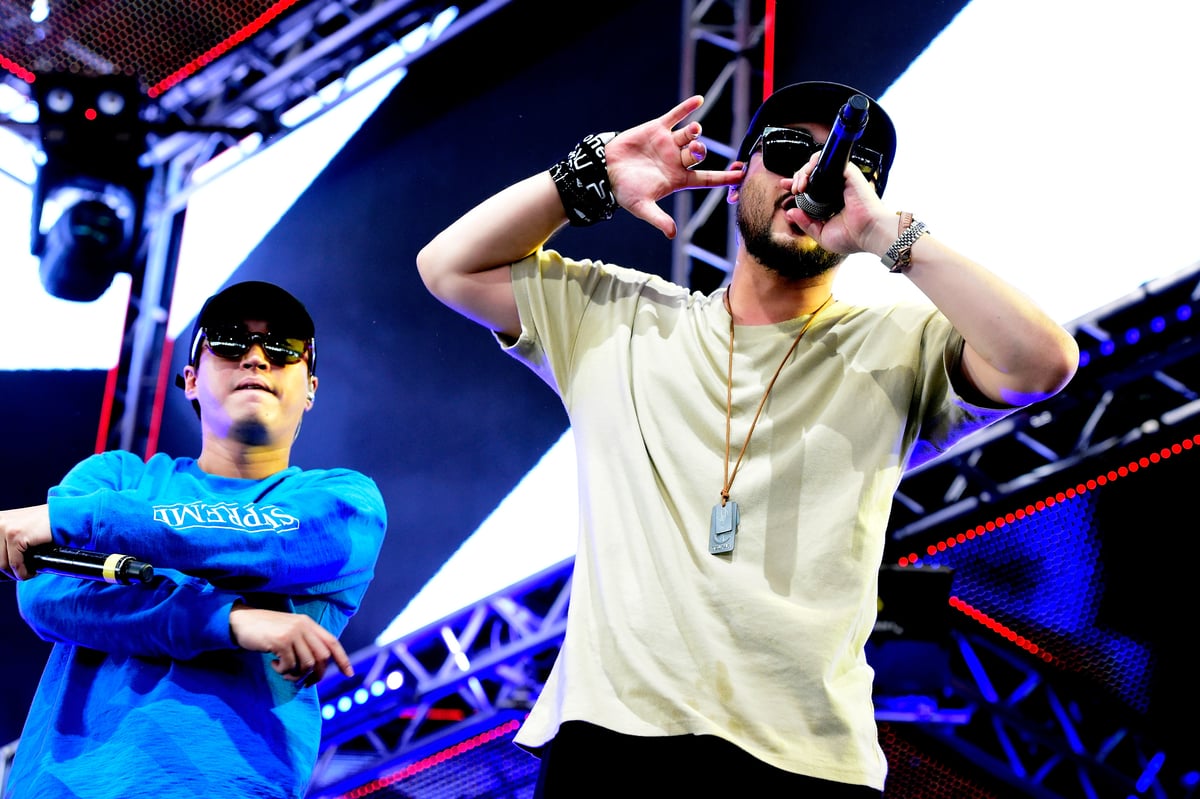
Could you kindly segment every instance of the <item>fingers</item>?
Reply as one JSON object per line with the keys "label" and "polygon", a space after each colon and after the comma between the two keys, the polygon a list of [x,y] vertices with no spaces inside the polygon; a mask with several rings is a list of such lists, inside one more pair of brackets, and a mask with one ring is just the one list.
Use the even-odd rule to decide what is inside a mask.
{"label": "fingers", "polygon": [[707,154],[707,149],[703,142],[694,139],[690,139],[681,146],[681,165],[686,169],[690,169],[703,161]]}
{"label": "fingers", "polygon": [[681,189],[704,188],[737,184],[741,178],[741,172],[733,169],[708,171],[697,168],[708,154],[707,144],[700,139],[702,127],[698,121],[685,122],[686,118],[704,103],[702,95],[694,95],[683,100],[666,113],[619,135],[607,148],[609,177],[618,203],[636,217],[652,225],[671,240],[677,235],[677,224],[670,214],[657,206],[658,201]]}
{"label": "fingers", "polygon": [[340,643],[335,640],[331,658],[345,676],[349,677],[354,675],[354,670],[349,657]]}
{"label": "fingers", "polygon": [[665,114],[659,118],[659,121],[668,128],[673,128],[702,105],[704,101],[702,95],[694,95],[685,99]]}
{"label": "fingers", "polygon": [[354,672],[349,656],[335,636],[311,618],[302,614],[251,608],[242,605],[234,608],[230,616],[231,632],[234,642],[247,650],[273,653],[272,669],[286,680],[311,686],[322,679],[331,661],[347,676],[353,676]]}
{"label": "fingers", "polygon": [[331,662],[346,676],[353,676],[354,672],[348,655],[339,641],[331,633],[313,622],[312,630],[305,630],[305,635],[296,641],[294,648],[294,665],[285,678],[294,681],[300,681],[305,685],[314,685],[323,678]]}
{"label": "fingers", "polygon": [[32,573],[25,561],[25,552],[38,545],[52,543],[48,506],[43,504],[35,506],[0,511],[0,573],[19,580],[30,579]]}
{"label": "fingers", "polygon": [[735,162],[726,169],[722,170],[704,170],[696,169],[690,170],[687,184],[687,188],[706,188],[735,185],[740,183],[744,177],[744,173],[741,162]]}
{"label": "fingers", "polygon": [[813,154],[808,161],[790,180],[791,187],[790,188],[792,194],[801,194],[807,186],[808,181],[818,162],[820,157],[820,151]]}

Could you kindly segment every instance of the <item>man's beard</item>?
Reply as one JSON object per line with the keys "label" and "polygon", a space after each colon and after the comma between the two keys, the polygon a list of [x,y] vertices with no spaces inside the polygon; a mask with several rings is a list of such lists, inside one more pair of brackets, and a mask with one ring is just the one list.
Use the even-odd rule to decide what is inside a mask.
{"label": "man's beard", "polygon": [[754,257],[766,268],[789,280],[797,280],[817,277],[842,263],[846,256],[827,251],[814,242],[803,242],[799,239],[778,240],[772,237],[771,224],[776,208],[765,198],[754,198],[762,201],[747,203],[744,196],[736,205],[736,221],[744,245],[748,253]]}
{"label": "man's beard", "polygon": [[266,424],[256,419],[233,421],[228,434],[229,438],[243,445],[252,446],[262,446],[270,441],[270,432]]}

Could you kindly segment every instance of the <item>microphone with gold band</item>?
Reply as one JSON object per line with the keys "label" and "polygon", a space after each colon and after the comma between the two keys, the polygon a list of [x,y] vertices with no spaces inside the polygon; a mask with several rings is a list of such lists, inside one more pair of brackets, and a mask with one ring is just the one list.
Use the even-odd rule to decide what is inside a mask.
{"label": "microphone with gold band", "polygon": [[149,583],[154,577],[153,565],[125,554],[105,553],[73,548],[46,545],[33,548],[26,554],[26,562],[32,572],[47,572],[113,584],[131,585]]}

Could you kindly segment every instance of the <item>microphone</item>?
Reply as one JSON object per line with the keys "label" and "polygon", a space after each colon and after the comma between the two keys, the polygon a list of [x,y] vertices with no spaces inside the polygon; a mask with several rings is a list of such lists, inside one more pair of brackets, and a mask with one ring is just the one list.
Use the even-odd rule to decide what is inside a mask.
{"label": "microphone", "polygon": [[114,584],[131,585],[137,583],[144,584],[153,579],[154,569],[152,565],[124,554],[110,554],[92,551],[47,545],[32,548],[24,555],[32,573],[42,571]]}
{"label": "microphone", "polygon": [[850,157],[851,150],[864,132],[868,119],[869,99],[861,94],[854,94],[841,108],[809,179],[804,192],[796,196],[795,205],[815,220],[826,220],[844,207],[844,171]]}

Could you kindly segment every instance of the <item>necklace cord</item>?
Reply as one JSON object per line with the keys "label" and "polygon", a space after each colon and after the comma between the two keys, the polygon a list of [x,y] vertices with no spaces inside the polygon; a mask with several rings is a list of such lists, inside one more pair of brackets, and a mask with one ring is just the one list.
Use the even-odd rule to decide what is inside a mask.
{"label": "necklace cord", "polygon": [[815,310],[801,328],[765,389],[731,474],[729,467],[729,460],[731,449],[732,386],[733,378],[734,322],[728,289],[724,297],[724,304],[730,316],[725,437],[724,482],[721,494],[721,507],[725,506],[729,499],[731,488],[769,394],[782,370],[796,349],[802,337],[816,319],[819,314],[833,299],[832,294]]}

